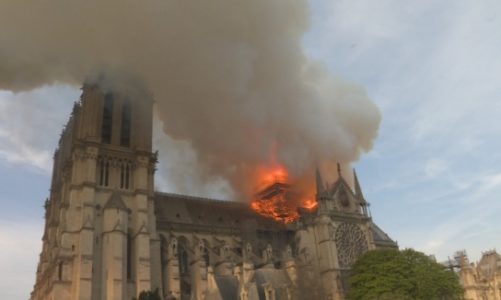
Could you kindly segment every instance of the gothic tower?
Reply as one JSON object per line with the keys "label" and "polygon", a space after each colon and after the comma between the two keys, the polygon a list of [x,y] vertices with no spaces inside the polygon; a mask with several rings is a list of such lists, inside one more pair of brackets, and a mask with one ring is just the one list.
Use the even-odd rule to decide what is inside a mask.
{"label": "gothic tower", "polygon": [[84,84],[80,101],[75,104],[71,117],[63,131],[55,155],[50,196],[45,205],[46,224],[43,236],[43,247],[37,271],[37,278],[32,299],[86,299],[90,300],[129,299],[138,295],[143,290],[149,290],[161,286],[161,279],[151,275],[159,273],[160,263],[160,249],[156,226],[153,203],[153,175],[157,156],[152,151],[152,97],[142,89],[126,87],[109,88],[100,83]]}
{"label": "gothic tower", "polygon": [[317,169],[316,176],[317,193],[316,198],[318,205],[317,211],[303,211],[301,216],[302,220],[302,226],[296,233],[296,237],[299,243],[298,247],[301,259],[300,272],[305,273],[320,274],[317,278],[312,274],[312,281],[305,285],[314,287],[310,294],[321,290],[324,295],[315,295],[320,299],[343,299],[347,289],[347,280],[351,268],[358,257],[368,250],[386,247],[395,249],[395,243],[384,241],[385,236],[378,241],[378,237],[373,234],[374,232],[384,234],[372,221],[368,211],[368,204],[363,196],[355,171],[354,175],[354,189],[352,189],[342,175],[340,167],[338,163],[338,180],[329,185],[323,182],[320,173]]}

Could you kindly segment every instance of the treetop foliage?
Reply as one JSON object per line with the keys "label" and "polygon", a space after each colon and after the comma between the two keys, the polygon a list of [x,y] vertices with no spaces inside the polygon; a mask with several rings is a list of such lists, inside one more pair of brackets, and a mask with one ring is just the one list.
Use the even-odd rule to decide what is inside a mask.
{"label": "treetop foliage", "polygon": [[366,252],[354,265],[349,281],[350,289],[347,296],[349,300],[417,300],[452,300],[463,299],[463,290],[455,273],[447,269],[424,254],[411,249],[401,250],[383,249]]}

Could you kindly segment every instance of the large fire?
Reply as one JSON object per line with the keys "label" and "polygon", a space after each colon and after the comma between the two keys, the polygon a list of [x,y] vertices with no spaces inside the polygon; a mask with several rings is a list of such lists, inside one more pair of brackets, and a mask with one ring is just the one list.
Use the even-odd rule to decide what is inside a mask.
{"label": "large fire", "polygon": [[308,210],[314,210],[317,205],[313,192],[298,191],[294,191],[289,183],[289,174],[283,165],[276,164],[272,167],[260,167],[256,172],[255,185],[258,191],[251,202],[251,208],[262,215],[287,224],[293,222],[299,218],[298,207]]}

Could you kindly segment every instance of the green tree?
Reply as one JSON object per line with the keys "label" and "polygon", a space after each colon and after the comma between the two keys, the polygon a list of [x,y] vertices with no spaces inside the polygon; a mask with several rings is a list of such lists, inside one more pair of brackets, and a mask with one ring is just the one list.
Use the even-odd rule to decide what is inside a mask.
{"label": "green tree", "polygon": [[411,300],[452,300],[463,299],[463,290],[456,274],[431,259],[423,253],[408,249],[402,251],[385,249],[366,252],[354,265],[349,280],[350,289],[347,296],[348,300]]}
{"label": "green tree", "polygon": [[133,300],[161,300],[158,289],[153,290],[155,291],[143,291],[140,293],[138,298],[133,298]]}

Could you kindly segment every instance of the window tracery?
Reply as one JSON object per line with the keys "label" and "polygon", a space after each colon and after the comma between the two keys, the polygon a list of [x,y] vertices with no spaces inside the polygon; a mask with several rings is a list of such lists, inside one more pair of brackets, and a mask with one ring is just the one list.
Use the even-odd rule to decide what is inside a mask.
{"label": "window tracery", "polygon": [[368,250],[366,236],[362,230],[360,229],[358,225],[350,223],[341,223],[336,230],[334,237],[338,251],[338,259],[340,267],[344,268],[351,267],[354,262],[365,252]]}

